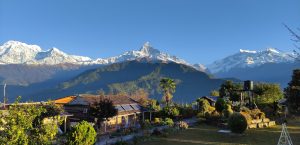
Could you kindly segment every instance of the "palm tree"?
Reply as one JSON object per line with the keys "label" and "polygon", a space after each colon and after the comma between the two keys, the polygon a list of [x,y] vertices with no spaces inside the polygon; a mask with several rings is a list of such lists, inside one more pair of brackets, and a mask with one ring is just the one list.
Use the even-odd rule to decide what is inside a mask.
{"label": "palm tree", "polygon": [[167,106],[168,106],[173,96],[172,93],[175,93],[176,85],[175,81],[169,78],[162,78],[160,81],[160,86],[163,92],[164,98],[164,99],[166,102]]}

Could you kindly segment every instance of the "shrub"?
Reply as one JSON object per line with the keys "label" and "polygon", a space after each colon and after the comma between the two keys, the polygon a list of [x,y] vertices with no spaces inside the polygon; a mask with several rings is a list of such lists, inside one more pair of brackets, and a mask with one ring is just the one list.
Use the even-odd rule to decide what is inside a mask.
{"label": "shrub", "polygon": [[226,107],[226,103],[224,99],[222,98],[218,98],[215,105],[216,110],[220,113],[222,113],[222,112],[225,108]]}
{"label": "shrub", "polygon": [[196,113],[193,109],[192,107],[180,107],[178,108],[180,113],[180,114],[182,118],[190,118],[196,115],[195,113]]}
{"label": "shrub", "polygon": [[176,126],[177,128],[183,130],[181,129],[186,129],[190,126],[184,121],[179,121],[181,122],[176,123]]}
{"label": "shrub", "polygon": [[157,125],[161,125],[162,123],[162,119],[160,118],[154,118],[154,124]]}
{"label": "shrub", "polygon": [[207,113],[209,112],[205,113],[205,117],[206,121],[210,123],[214,123],[219,122],[219,121],[221,118],[220,112],[219,114],[216,110],[211,113]]}
{"label": "shrub", "polygon": [[150,120],[146,119],[148,120],[146,120],[143,122],[141,124],[142,129],[150,129],[152,126],[150,122]]}
{"label": "shrub", "polygon": [[232,114],[233,114],[233,109],[232,111],[231,105],[227,104],[225,108],[222,113],[223,113],[224,117],[227,118]]}
{"label": "shrub", "polygon": [[170,118],[165,118],[164,125],[168,125],[169,127],[173,127],[174,125],[174,123],[172,119]]}
{"label": "shrub", "polygon": [[178,116],[180,114],[178,109],[176,107],[172,106],[166,106],[168,107],[164,107],[162,111],[162,115],[166,116],[167,117],[174,118]]}
{"label": "shrub", "polygon": [[94,144],[96,140],[96,136],[97,134],[95,130],[92,125],[91,125],[87,122],[86,121],[82,121],[73,127],[71,131],[69,133],[67,137],[67,144],[70,145],[83,145],[81,144],[88,145],[92,145]]}
{"label": "shrub", "polygon": [[230,129],[233,133],[242,133],[246,130],[247,126],[247,121],[246,119],[242,114],[238,113],[234,113],[229,117],[228,121],[228,125]]}
{"label": "shrub", "polygon": [[199,112],[205,114],[207,112],[208,112],[210,105],[207,99],[202,98],[197,100],[199,109]]}

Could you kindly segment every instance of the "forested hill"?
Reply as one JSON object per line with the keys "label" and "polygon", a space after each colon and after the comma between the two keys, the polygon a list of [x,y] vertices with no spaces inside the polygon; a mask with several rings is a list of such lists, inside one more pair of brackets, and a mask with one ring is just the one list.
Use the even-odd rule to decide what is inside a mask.
{"label": "forested hill", "polygon": [[224,80],[211,78],[210,76],[203,72],[198,71],[192,67],[181,64],[156,62],[145,62],[131,61],[129,62],[118,63],[103,67],[86,71],[66,82],[64,82],[54,88],[46,90],[34,95],[35,96],[44,96],[38,98],[45,100],[49,98],[55,98],[62,97],[66,95],[70,95],[84,93],[97,93],[97,91],[101,89],[107,92],[113,93],[126,92],[132,92],[141,88],[145,89],[149,93],[151,98],[161,99],[161,92],[159,86],[159,82],[161,78],[166,77],[172,78],[176,81],[177,85],[176,91],[174,95],[174,101],[179,102],[189,102],[194,101],[198,96],[209,95],[210,91],[217,89]]}

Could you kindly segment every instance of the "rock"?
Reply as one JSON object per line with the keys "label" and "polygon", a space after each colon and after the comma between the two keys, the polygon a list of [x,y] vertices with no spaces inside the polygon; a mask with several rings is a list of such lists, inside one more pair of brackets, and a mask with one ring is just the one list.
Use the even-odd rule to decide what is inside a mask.
{"label": "rock", "polygon": [[270,119],[269,118],[265,118],[264,117],[263,122],[266,123],[270,122]]}
{"label": "rock", "polygon": [[254,124],[255,124],[263,122],[262,121],[262,119],[254,119],[250,122]]}
{"label": "rock", "polygon": [[263,128],[264,127],[264,123],[258,123],[257,126],[259,128]]}
{"label": "rock", "polygon": [[256,123],[254,124],[250,124],[249,123],[248,128],[252,129],[250,128],[257,128],[257,124]]}
{"label": "rock", "polygon": [[276,124],[276,122],[274,121],[270,121],[269,123],[269,127],[277,125]]}
{"label": "rock", "polygon": [[264,125],[262,126],[266,127],[269,127],[269,123],[263,123]]}

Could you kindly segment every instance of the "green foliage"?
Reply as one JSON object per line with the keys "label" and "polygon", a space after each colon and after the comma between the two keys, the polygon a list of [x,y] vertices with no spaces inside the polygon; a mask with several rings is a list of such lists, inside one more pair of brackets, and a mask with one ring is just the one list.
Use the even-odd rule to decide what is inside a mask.
{"label": "green foliage", "polygon": [[239,99],[239,93],[235,90],[240,90],[242,89],[242,85],[238,83],[233,83],[233,81],[230,81],[229,80],[225,81],[220,87],[219,92],[220,97],[230,97],[230,100],[234,101],[238,101]]}
{"label": "green foliage", "polygon": [[173,127],[174,125],[174,123],[172,119],[170,118],[165,118],[164,123],[164,125],[168,125],[169,127]]}
{"label": "green foliage", "polygon": [[209,103],[206,99],[202,98],[201,98],[197,100],[198,104],[199,113],[203,115],[203,117],[205,113],[208,112],[209,112],[209,108],[211,107]]}
{"label": "green foliage", "polygon": [[226,105],[226,106],[222,113],[223,114],[225,118],[228,118],[232,113],[233,115],[233,109],[232,111],[231,105],[227,104]]}
{"label": "green foliage", "polygon": [[91,125],[87,122],[86,121],[82,121],[73,127],[71,131],[69,133],[67,137],[67,144],[70,145],[92,145],[96,142],[96,138],[97,134],[95,130],[92,125]]}
{"label": "green foliage", "polygon": [[152,128],[152,126],[150,120],[146,119],[148,120],[146,120],[143,122],[141,124],[142,129],[146,129],[144,130]]}
{"label": "green foliage", "polygon": [[287,99],[289,110],[290,112],[295,113],[300,113],[300,80],[300,69],[297,69],[293,71],[292,80],[288,83],[288,87],[284,89],[285,94],[284,94]]}
{"label": "green foliage", "polygon": [[154,118],[154,124],[157,125],[161,125],[162,123],[162,118]]}
{"label": "green foliage", "polygon": [[[0,115],[1,118],[0,123],[0,128],[3,128],[3,131],[1,131],[0,144],[13,145],[17,145],[40,144],[50,144],[55,139],[57,132],[58,125],[60,122],[58,116],[51,116],[52,112],[47,110],[48,106],[43,105],[34,105],[26,104],[22,105],[18,103],[20,96],[15,103],[9,106],[8,112],[2,112]],[[46,117],[51,121],[43,122]]]}
{"label": "green foliage", "polygon": [[210,95],[213,96],[220,96],[220,95],[219,91],[215,90],[214,90],[210,92]]}
{"label": "green foliage", "polygon": [[222,113],[222,112],[226,107],[226,103],[224,99],[222,98],[218,98],[215,104],[215,106],[216,110],[220,113]]}
{"label": "green foliage", "polygon": [[187,106],[179,106],[177,107],[180,113],[180,116],[183,118],[190,118],[196,115],[196,111],[190,106],[186,105]]}
{"label": "green foliage", "polygon": [[148,105],[147,105],[150,110],[156,111],[160,111],[161,109],[158,101],[154,99],[150,99],[148,102]]}
{"label": "green foliage", "polygon": [[173,118],[177,117],[180,113],[178,109],[174,106],[167,106],[165,107],[161,110],[162,116],[167,117]]}
{"label": "green foliage", "polygon": [[212,113],[206,112],[205,114],[205,118],[208,123],[215,123],[219,122],[219,121],[221,118],[220,112],[219,114],[218,111],[214,110],[216,111],[210,112]]}
{"label": "green foliage", "polygon": [[255,101],[258,105],[263,104],[271,104],[276,101],[277,101],[282,98],[283,98],[283,92],[282,92],[280,87],[279,84],[273,84],[261,83],[259,84],[255,84],[254,87],[254,92],[257,96],[255,97]]}
{"label": "green foliage", "polygon": [[169,78],[162,78],[160,81],[160,86],[163,92],[164,98],[163,96],[163,100],[167,103],[168,106],[173,96],[172,94],[175,93],[176,85],[175,81]]}
{"label": "green foliage", "polygon": [[234,113],[229,117],[228,121],[228,125],[230,129],[233,133],[243,133],[247,128],[247,121],[245,117],[239,113]]}

